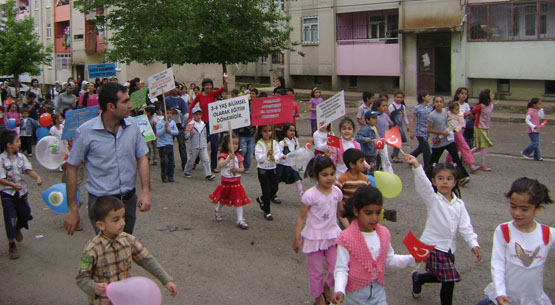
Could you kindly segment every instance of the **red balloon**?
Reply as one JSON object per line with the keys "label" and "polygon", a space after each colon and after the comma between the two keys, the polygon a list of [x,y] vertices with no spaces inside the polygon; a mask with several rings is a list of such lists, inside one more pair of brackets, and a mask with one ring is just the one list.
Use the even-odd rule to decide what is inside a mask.
{"label": "red balloon", "polygon": [[52,117],[50,113],[45,113],[41,115],[39,119],[39,124],[44,127],[49,127],[53,125],[53,122]]}

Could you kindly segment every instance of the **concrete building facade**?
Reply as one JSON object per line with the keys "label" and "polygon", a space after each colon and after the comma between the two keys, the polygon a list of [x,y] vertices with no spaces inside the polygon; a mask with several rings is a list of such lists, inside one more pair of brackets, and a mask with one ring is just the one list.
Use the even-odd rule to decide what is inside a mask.
{"label": "concrete building facade", "polygon": [[334,90],[368,90],[379,92],[400,89],[411,95],[416,95],[419,90],[426,90],[433,94],[451,95],[458,87],[468,87],[474,97],[483,89],[490,88],[502,99],[528,100],[531,96],[538,96],[548,100],[555,100],[555,67],[550,64],[555,58],[555,0],[534,1],[520,0],[470,0],[466,1],[444,0],[403,1],[349,0],[300,0],[282,2],[283,12],[292,18],[288,24],[294,28],[291,39],[302,43],[297,49],[305,54],[304,58],[295,52],[286,51],[282,54],[262,58],[259,62],[238,66],[236,77],[243,81],[273,80],[278,76],[284,76],[289,85],[299,88],[319,87]]}
{"label": "concrete building facade", "polygon": [[[93,21],[97,14],[103,14],[102,10],[85,14],[81,13],[74,5],[72,0],[18,0],[16,4],[19,10],[18,18],[33,18],[35,30],[39,35],[42,45],[52,47],[52,61],[48,64],[41,66],[42,73],[37,76],[24,76],[20,78],[23,82],[30,82],[31,77],[36,77],[44,88],[53,86],[56,81],[64,82],[70,77],[79,80],[95,81],[88,78],[88,66],[103,63],[105,51],[110,48],[108,40],[110,32],[98,31]],[[220,86],[222,82],[222,73],[220,65],[184,65],[172,67],[177,81],[189,83],[194,82],[200,86],[200,81],[204,78],[213,78],[216,86]],[[146,66],[138,63],[124,64],[116,63],[116,72],[118,80],[122,83],[133,78],[138,77],[145,81],[151,75],[166,69],[164,64],[153,64]],[[233,70],[229,68],[230,82],[234,83]]]}

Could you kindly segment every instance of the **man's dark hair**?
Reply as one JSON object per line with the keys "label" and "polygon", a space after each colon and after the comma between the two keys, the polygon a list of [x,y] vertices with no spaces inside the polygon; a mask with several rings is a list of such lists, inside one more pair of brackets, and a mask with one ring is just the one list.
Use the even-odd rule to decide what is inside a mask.
{"label": "man's dark hair", "polygon": [[112,103],[117,108],[118,96],[118,92],[122,92],[127,93],[127,88],[121,84],[115,83],[108,83],[100,87],[98,95],[99,103],[102,111],[107,111],[107,103]]}
{"label": "man's dark hair", "polygon": [[93,216],[96,221],[104,221],[109,213],[113,210],[118,210],[124,207],[123,202],[119,199],[113,196],[104,196],[102,197],[98,197],[93,207]]}

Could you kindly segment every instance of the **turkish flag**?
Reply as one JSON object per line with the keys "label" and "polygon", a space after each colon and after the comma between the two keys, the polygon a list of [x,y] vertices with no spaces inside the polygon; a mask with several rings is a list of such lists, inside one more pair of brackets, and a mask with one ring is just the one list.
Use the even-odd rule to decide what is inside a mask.
{"label": "turkish flag", "polygon": [[193,129],[194,125],[194,123],[189,123],[191,124],[187,124],[185,130],[185,132],[189,132]]}
{"label": "turkish flag", "polygon": [[340,141],[339,137],[334,136],[330,134],[328,134],[327,139],[327,145],[331,147],[341,148],[340,147]]}
{"label": "turkish flag", "polygon": [[548,122],[548,120],[544,120],[540,125],[540,127],[545,127]]}
{"label": "turkish flag", "polygon": [[416,261],[425,261],[429,256],[431,252],[435,246],[433,245],[428,245],[423,243],[415,237],[411,230],[410,230],[404,239],[403,242],[412,256],[414,257]]}
{"label": "turkish flag", "polygon": [[397,126],[386,131],[385,136],[385,140],[387,144],[394,147],[398,149],[401,149],[402,145],[402,140],[398,124]]}
{"label": "turkish flag", "polygon": [[380,139],[375,139],[374,142],[374,148],[377,150],[384,149],[385,144],[385,140],[382,138],[378,138]]}

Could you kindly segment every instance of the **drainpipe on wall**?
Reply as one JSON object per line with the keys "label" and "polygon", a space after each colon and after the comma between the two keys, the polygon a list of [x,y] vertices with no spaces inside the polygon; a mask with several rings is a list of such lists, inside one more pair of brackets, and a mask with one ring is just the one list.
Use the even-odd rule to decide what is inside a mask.
{"label": "drainpipe on wall", "polygon": [[[400,33],[398,33],[399,55],[400,64],[399,89],[401,90],[405,92],[406,92],[405,85],[405,67],[404,63],[405,63],[403,48],[404,50],[404,34]],[[400,1],[399,4],[399,16],[398,29],[403,28],[404,28],[404,5],[402,1]]]}

